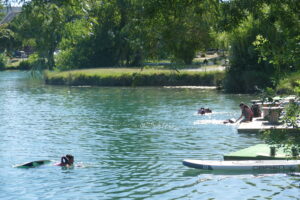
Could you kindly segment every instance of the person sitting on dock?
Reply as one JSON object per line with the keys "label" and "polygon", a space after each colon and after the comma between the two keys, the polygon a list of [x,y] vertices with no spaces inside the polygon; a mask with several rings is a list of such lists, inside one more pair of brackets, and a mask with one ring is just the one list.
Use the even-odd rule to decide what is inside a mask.
{"label": "person sitting on dock", "polygon": [[243,117],[245,118],[239,122],[241,123],[244,122],[251,122],[253,117],[253,113],[251,109],[246,104],[242,103],[239,105],[242,112],[241,115],[236,121],[237,122]]}
{"label": "person sitting on dock", "polygon": [[253,112],[253,116],[254,118],[257,117],[261,117],[261,111],[259,105],[255,103],[253,103],[253,105],[251,107],[251,111]]}

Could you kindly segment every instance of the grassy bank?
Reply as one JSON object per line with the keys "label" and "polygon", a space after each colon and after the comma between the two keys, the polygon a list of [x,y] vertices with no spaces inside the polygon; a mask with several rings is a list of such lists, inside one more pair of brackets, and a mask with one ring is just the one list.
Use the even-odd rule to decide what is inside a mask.
{"label": "grassy bank", "polygon": [[147,69],[141,70],[137,68],[103,68],[99,69],[94,69],[78,70],[59,72],[51,72],[49,71],[45,72],[45,80],[46,84],[59,85],[68,85],[77,86],[81,85],[102,86],[180,86],[184,85],[203,86],[216,86],[220,85],[225,75],[225,72],[207,72],[187,71],[183,71],[177,72],[173,70],[169,70]]}

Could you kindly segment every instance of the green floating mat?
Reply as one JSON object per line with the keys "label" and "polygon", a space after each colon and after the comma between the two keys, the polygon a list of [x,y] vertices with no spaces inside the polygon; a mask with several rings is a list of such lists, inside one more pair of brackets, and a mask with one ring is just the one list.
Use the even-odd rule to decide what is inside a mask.
{"label": "green floating mat", "polygon": [[259,144],[241,150],[224,155],[224,160],[281,160],[292,159],[291,155],[287,154],[289,153],[284,152],[283,148],[276,148],[276,152],[275,156],[271,156],[270,153],[270,146],[266,144]]}

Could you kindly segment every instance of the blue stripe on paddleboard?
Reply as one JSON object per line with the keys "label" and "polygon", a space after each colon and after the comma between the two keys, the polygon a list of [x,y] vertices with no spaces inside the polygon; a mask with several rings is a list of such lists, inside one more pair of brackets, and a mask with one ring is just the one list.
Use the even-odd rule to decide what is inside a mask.
{"label": "blue stripe on paddleboard", "polygon": [[199,169],[208,170],[213,170],[213,168],[212,167],[208,165],[198,164],[192,163],[185,161],[181,162],[184,163],[182,164],[188,167]]}

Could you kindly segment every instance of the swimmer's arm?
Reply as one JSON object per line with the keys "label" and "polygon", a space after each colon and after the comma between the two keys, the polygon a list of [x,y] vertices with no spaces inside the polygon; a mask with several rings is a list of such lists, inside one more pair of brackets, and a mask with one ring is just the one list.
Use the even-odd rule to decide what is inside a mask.
{"label": "swimmer's arm", "polygon": [[244,116],[242,115],[234,122],[236,123]]}

